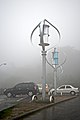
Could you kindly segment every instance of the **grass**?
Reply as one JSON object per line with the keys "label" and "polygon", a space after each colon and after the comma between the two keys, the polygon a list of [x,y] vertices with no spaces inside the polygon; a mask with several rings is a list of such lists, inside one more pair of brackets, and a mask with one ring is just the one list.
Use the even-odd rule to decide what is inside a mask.
{"label": "grass", "polygon": [[9,109],[6,109],[0,112],[0,119],[6,118],[8,116],[12,113],[12,108],[7,108]]}

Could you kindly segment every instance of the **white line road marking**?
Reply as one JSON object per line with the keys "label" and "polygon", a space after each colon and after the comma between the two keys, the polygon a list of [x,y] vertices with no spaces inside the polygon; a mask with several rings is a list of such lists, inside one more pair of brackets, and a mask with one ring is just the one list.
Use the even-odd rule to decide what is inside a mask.
{"label": "white line road marking", "polygon": [[25,98],[21,98],[16,101],[18,102],[24,99]]}

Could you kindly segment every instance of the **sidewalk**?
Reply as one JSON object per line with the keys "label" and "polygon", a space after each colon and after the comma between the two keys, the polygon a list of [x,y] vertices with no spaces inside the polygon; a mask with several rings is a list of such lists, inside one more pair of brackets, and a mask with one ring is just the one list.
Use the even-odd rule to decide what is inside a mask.
{"label": "sidewalk", "polygon": [[[33,113],[41,110],[51,106],[54,105],[55,105],[61,102],[72,99],[78,96],[70,96],[66,95],[68,96],[56,96],[54,102],[55,103],[50,103],[48,99],[46,102],[42,102],[38,100],[36,102],[34,101],[27,102],[25,98],[24,100],[20,102],[16,105],[15,106],[10,108],[6,110],[4,110],[8,112],[7,113],[5,112],[3,110],[3,114],[4,112],[6,115],[5,117],[4,113],[3,115],[0,113],[0,120],[19,120],[20,118],[24,118],[24,117],[32,114]],[[1,116],[1,114],[2,115],[2,119]]]}

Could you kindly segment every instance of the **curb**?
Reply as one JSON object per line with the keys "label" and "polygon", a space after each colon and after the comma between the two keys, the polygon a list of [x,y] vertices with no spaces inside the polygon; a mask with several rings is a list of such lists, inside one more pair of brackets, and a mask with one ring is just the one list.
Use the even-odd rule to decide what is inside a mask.
{"label": "curb", "polygon": [[65,100],[61,100],[57,102],[48,104],[48,105],[43,106],[30,111],[23,114],[12,119],[13,120],[18,120],[22,118],[24,118],[32,114],[42,110],[43,109],[45,109],[52,106],[53,105],[60,104],[58,103],[64,102],[68,100],[70,100],[76,98],[78,96],[72,96],[74,97],[63,99]]}

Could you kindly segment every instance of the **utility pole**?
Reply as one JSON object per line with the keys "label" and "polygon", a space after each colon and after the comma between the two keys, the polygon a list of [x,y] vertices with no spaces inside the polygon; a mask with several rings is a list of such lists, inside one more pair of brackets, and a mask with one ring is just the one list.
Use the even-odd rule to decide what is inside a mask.
{"label": "utility pole", "polygon": [[[48,21],[45,19],[39,23],[33,30],[30,37],[31,43],[32,41],[32,37],[35,30],[39,27],[40,35],[39,33],[40,39],[39,47],[40,45],[42,48],[42,100],[45,101],[46,97],[46,55],[47,51],[46,53],[47,50],[45,50],[45,47],[49,46],[48,40],[49,34],[49,25],[52,26],[55,30],[56,28],[57,33],[58,31],[59,37],[60,39],[60,33],[58,29]],[[46,22],[50,25],[45,24],[45,23]]]}
{"label": "utility pole", "polygon": [[56,95],[57,83],[57,71],[58,59],[58,52],[56,48],[54,48],[54,52],[52,52],[53,56],[53,60],[54,70],[54,77],[52,78],[54,78],[53,82],[54,80],[54,84],[53,88],[55,89],[54,94],[55,95]]}

